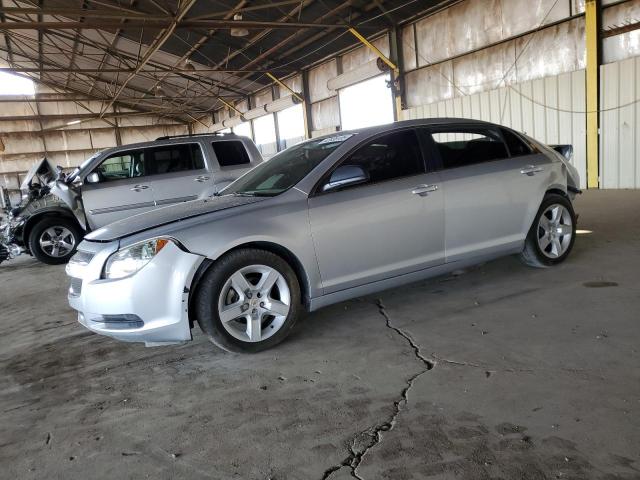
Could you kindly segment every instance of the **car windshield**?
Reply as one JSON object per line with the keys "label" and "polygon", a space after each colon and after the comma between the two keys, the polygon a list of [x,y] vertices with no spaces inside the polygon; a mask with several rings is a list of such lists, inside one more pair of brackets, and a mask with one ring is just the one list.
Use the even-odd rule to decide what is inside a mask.
{"label": "car windshield", "polygon": [[287,149],[261,164],[237,180],[220,192],[220,195],[267,196],[276,196],[294,186],[330,154],[353,134],[342,134],[305,142]]}

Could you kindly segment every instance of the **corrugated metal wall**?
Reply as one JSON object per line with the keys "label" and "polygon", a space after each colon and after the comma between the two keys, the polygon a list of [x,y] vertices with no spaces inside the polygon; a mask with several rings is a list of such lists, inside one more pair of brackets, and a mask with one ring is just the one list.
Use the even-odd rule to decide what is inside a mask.
{"label": "corrugated metal wall", "polygon": [[525,133],[547,144],[569,143],[574,146],[573,162],[580,174],[582,187],[586,186],[586,133],[585,70],[577,71],[530,81],[510,86],[415,107],[402,111],[402,119],[409,119],[433,117],[457,117],[484,120],[504,125]]}
{"label": "corrugated metal wall", "polygon": [[600,188],[640,188],[640,122],[640,56],[601,66],[600,89],[601,97],[600,132]]}

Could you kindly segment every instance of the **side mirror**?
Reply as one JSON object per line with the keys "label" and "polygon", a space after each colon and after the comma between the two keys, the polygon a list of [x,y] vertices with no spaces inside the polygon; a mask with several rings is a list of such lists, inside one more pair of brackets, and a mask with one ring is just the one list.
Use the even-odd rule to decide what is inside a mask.
{"label": "side mirror", "polygon": [[324,192],[352,185],[363,183],[369,181],[369,176],[362,167],[354,165],[342,165],[333,171],[329,180],[322,188]]}
{"label": "side mirror", "polygon": [[99,173],[95,172],[93,172],[88,175],[87,176],[85,179],[86,182],[92,184],[99,183],[100,181],[100,177]]}

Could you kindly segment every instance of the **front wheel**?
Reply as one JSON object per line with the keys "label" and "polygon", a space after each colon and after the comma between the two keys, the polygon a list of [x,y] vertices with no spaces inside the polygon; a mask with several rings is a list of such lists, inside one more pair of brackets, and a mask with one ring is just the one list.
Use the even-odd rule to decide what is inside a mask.
{"label": "front wheel", "polygon": [[289,334],[300,314],[301,302],[300,289],[296,275],[288,263],[280,257],[270,252],[257,249],[243,249],[229,253],[217,261],[204,275],[197,288],[195,303],[195,313],[200,326],[214,344],[228,351],[237,352],[257,352],[271,347],[279,343]]}
{"label": "front wheel", "polygon": [[524,249],[520,256],[523,262],[531,266],[542,268],[552,266],[565,260],[569,254],[574,244],[576,233],[576,217],[571,202],[564,196],[557,194],[549,194],[545,196],[527,236]]}
{"label": "front wheel", "polygon": [[82,238],[82,232],[78,226],[73,220],[63,217],[45,217],[33,226],[29,235],[29,248],[34,257],[46,264],[54,265],[67,263],[75,251]]}

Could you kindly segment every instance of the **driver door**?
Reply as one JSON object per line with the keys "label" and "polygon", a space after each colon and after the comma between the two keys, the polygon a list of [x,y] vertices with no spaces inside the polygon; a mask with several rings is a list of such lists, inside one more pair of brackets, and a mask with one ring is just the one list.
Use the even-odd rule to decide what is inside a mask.
{"label": "driver door", "polygon": [[145,151],[140,149],[135,151],[125,151],[112,154],[99,164],[91,173],[97,173],[99,181],[95,183],[88,182],[86,176],[82,189],[82,198],[86,216],[92,229],[98,228],[118,220],[151,210],[155,207],[153,189],[145,168]]}
{"label": "driver door", "polygon": [[312,235],[325,294],[413,272],[444,263],[444,225],[443,196],[438,172],[427,173],[416,131],[410,129],[388,133],[367,142],[338,164],[345,166],[354,165],[362,168],[369,178],[366,182],[312,195],[309,199],[309,215]]}

